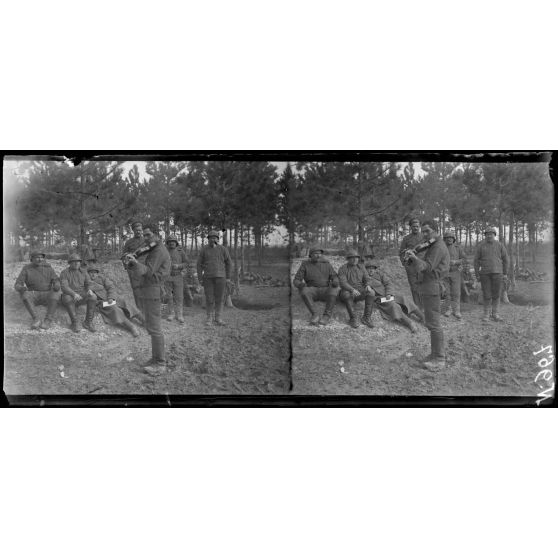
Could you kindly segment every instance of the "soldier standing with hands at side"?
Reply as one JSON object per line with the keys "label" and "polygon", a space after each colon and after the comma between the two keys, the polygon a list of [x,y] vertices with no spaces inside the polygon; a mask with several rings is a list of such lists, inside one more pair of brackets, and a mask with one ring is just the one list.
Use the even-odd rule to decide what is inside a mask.
{"label": "soldier standing with hands at side", "polygon": [[447,307],[444,316],[449,318],[451,311],[458,320],[462,318],[460,310],[461,289],[462,273],[463,265],[467,263],[466,255],[462,247],[456,244],[456,235],[454,231],[446,231],[443,236],[444,241],[448,249],[450,260],[450,267],[448,276],[445,280],[448,292],[446,299],[446,303]]}
{"label": "soldier standing with hands at side", "polygon": [[423,240],[433,242],[426,250],[423,260],[413,252],[405,254],[411,261],[411,267],[417,272],[417,282],[419,289],[419,293],[424,305],[425,325],[430,330],[431,340],[431,353],[423,360],[423,366],[428,369],[435,370],[445,367],[445,354],[444,337],[440,319],[441,307],[441,283],[447,275],[449,270],[449,252],[444,242],[437,234],[437,224],[433,221],[427,221],[422,226]]}
{"label": "soldier standing with hands at side", "polygon": [[207,234],[208,244],[201,249],[197,262],[197,271],[199,279],[203,284],[206,301],[206,325],[212,325],[214,315],[214,323],[221,326],[225,324],[221,318],[227,284],[230,284],[232,262],[227,248],[218,244],[219,238],[219,231],[212,230]]}
{"label": "soldier standing with hands at side", "polygon": [[145,224],[143,228],[144,244],[150,249],[142,256],[143,262],[138,261],[134,256],[129,254],[125,256],[125,262],[129,269],[131,278],[138,286],[138,294],[145,316],[145,326],[151,337],[152,351],[152,357],[142,370],[151,375],[156,375],[166,371],[165,342],[161,327],[161,285],[165,278],[170,273],[171,265],[171,260],[167,250],[159,239],[157,226]]}
{"label": "soldier standing with hands at side", "polygon": [[507,252],[504,246],[499,242],[495,240],[496,234],[496,229],[489,227],[484,231],[485,239],[477,247],[474,259],[474,264],[476,279],[480,280],[483,294],[484,312],[482,322],[488,322],[490,315],[490,307],[492,304],[492,312],[491,316],[494,321],[503,321],[499,314],[499,306],[503,280],[507,278],[507,272],[509,260]]}
{"label": "soldier standing with hands at side", "polygon": [[[184,293],[184,283],[183,270],[187,269],[188,265],[188,259],[183,249],[178,244],[178,238],[174,235],[170,235],[166,240],[166,244],[171,260],[171,271],[165,282],[165,287],[172,295],[174,307],[175,319],[182,324],[184,323],[183,311]],[[172,314],[167,318],[168,322],[173,320]]]}

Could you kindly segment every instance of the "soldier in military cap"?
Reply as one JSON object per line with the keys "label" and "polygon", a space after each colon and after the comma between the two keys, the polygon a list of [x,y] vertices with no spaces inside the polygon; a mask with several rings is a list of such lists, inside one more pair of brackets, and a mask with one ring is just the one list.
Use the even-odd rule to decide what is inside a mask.
{"label": "soldier in military cap", "polygon": [[166,277],[170,274],[171,262],[168,252],[159,237],[159,231],[156,224],[145,224],[143,228],[144,244],[148,251],[137,259],[134,255],[126,255],[126,264],[130,270],[131,279],[138,287],[138,295],[141,301],[141,308],[145,314],[145,326],[151,337],[152,358],[143,366],[143,371],[154,376],[166,372],[166,363],[165,340],[161,325],[161,286]]}
{"label": "soldier in military cap", "polygon": [[374,292],[370,285],[369,276],[363,264],[359,263],[359,255],[354,249],[349,249],[346,254],[347,263],[341,266],[338,270],[338,274],[340,289],[339,297],[346,307],[350,318],[349,325],[355,329],[359,327],[359,322],[355,312],[354,303],[364,300],[365,304],[364,314],[362,322],[369,327],[373,329],[372,313],[374,305]]}
{"label": "soldier in military cap", "polygon": [[[188,259],[185,252],[179,245],[176,235],[170,235],[166,240],[166,246],[171,259],[171,271],[165,282],[165,289],[171,294],[174,306],[174,315],[176,320],[180,323],[184,323],[183,311],[184,295],[184,280],[183,273],[188,267]],[[172,322],[172,313],[167,319]]]}
{"label": "soldier in military cap", "polygon": [[[294,285],[299,291],[300,295],[311,314],[310,324],[315,325],[327,325],[330,321],[332,312],[338,295],[340,290],[338,276],[331,264],[323,258],[323,250],[318,247],[314,247],[309,250],[309,259],[302,262],[294,277]],[[316,311],[313,304],[317,300],[327,302],[322,318]]]}
{"label": "soldier in military cap", "polygon": [[120,325],[135,337],[141,335],[136,327],[129,319],[134,317],[139,311],[133,302],[117,295],[116,288],[114,282],[107,277],[99,274],[99,267],[95,265],[90,265],[87,269],[91,282],[90,289],[97,297],[97,308],[106,323],[113,325]]}
{"label": "soldier in military cap", "polygon": [[411,233],[405,236],[401,242],[399,256],[407,274],[409,285],[414,302],[418,307],[422,309],[422,305],[417,278],[417,273],[413,266],[407,265],[405,262],[405,254],[407,250],[414,248],[424,240],[421,231],[421,221],[415,217],[409,220],[409,226],[411,230]]}
{"label": "soldier in military cap", "polygon": [[457,238],[455,232],[451,230],[447,230],[443,235],[443,239],[448,249],[450,257],[450,266],[448,275],[444,280],[446,287],[446,295],[444,316],[449,317],[452,313],[458,319],[463,318],[460,311],[461,289],[461,284],[463,267],[467,262],[466,255],[462,247],[456,243]]}
{"label": "soldier in military cap", "polygon": [[96,331],[93,321],[96,313],[96,305],[97,297],[90,289],[91,285],[91,281],[86,269],[81,268],[81,256],[78,254],[71,254],[68,260],[70,266],[61,272],[60,279],[62,291],[62,303],[65,307],[70,317],[72,331],[77,333],[81,331],[81,326],[77,320],[76,311],[76,307],[82,305],[86,305],[86,315],[82,326],[92,332]]}
{"label": "soldier in military cap", "polygon": [[[30,254],[31,263],[24,266],[15,283],[15,290],[19,292],[23,303],[32,318],[31,329],[49,329],[51,325],[53,317],[61,297],[61,288],[60,281],[54,270],[49,264],[45,262],[45,254],[40,252],[35,251]],[[47,308],[45,319],[41,322],[36,313],[35,305],[45,305]]]}
{"label": "soldier in military cap", "polygon": [[411,297],[396,292],[393,284],[388,275],[384,273],[374,261],[375,257],[373,253],[365,254],[365,267],[369,277],[369,284],[373,291],[374,301],[374,308],[378,308],[383,317],[403,324],[413,333],[417,333],[418,329],[415,323],[408,316],[415,315],[419,321],[424,323],[424,316],[420,310],[415,304]]}
{"label": "soldier in military cap", "polygon": [[[127,240],[124,245],[122,251],[122,258],[124,258],[126,254],[132,254],[139,248],[144,246],[143,229],[143,225],[140,221],[136,221],[131,224],[131,226],[133,233],[133,237]],[[140,323],[143,324],[144,320],[141,304],[141,299],[139,295],[139,281],[132,278],[131,268],[124,264],[127,270],[136,306],[140,309],[140,314],[137,318]]]}
{"label": "soldier in military cap", "polygon": [[231,285],[231,275],[232,261],[226,247],[218,244],[219,238],[219,231],[212,230],[207,234],[208,244],[202,248],[199,254],[197,262],[197,271],[199,279],[203,284],[206,301],[206,325],[210,325],[214,322],[218,325],[225,325],[221,318],[224,303],[227,284]]}
{"label": "soldier in military cap", "polygon": [[[483,295],[484,312],[482,320],[487,323],[491,317],[495,321],[502,321],[499,312],[500,299],[503,280],[507,278],[507,273],[509,260],[506,249],[501,243],[496,240],[496,230],[492,227],[487,227],[484,232],[485,239],[477,246],[474,258],[474,266],[476,278],[481,284]],[[490,314],[491,306],[493,312]]]}

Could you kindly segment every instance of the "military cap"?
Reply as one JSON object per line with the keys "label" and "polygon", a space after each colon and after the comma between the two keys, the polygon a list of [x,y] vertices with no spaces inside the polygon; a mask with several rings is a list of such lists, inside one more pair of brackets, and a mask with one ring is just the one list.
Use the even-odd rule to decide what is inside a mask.
{"label": "military cap", "polygon": [[143,226],[142,222],[138,221],[134,221],[136,222],[132,222],[131,225],[130,225],[132,229],[137,225],[142,226],[143,228]]}
{"label": "military cap", "polygon": [[46,258],[46,254],[43,253],[39,251],[35,251],[30,253],[30,260],[37,256],[41,256],[44,258]]}
{"label": "military cap", "polygon": [[80,255],[76,253],[74,253],[69,256],[68,261],[69,263],[73,261],[82,261],[82,259]]}
{"label": "military cap", "polygon": [[99,273],[100,271],[98,267],[94,266],[88,266],[87,269],[88,272],[95,272]]}
{"label": "military cap", "polygon": [[208,234],[207,233],[207,238],[214,237],[219,238],[220,236],[220,235],[219,231],[215,230],[210,230]]}
{"label": "military cap", "polygon": [[178,245],[178,240],[176,236],[174,235],[169,235],[165,242],[167,245],[170,242],[176,242]]}
{"label": "military cap", "polygon": [[484,235],[492,233],[492,234],[497,235],[496,229],[493,227],[487,227],[484,231]]}
{"label": "military cap", "polygon": [[323,249],[315,246],[315,247],[310,248],[309,252],[309,256],[316,252],[320,252],[322,254],[324,253]]}
{"label": "military cap", "polygon": [[357,251],[353,249],[348,249],[350,250],[347,250],[345,258],[348,259],[352,257],[359,257],[359,255]]}
{"label": "military cap", "polygon": [[457,238],[457,237],[454,231],[449,229],[444,232],[443,239],[452,237],[455,241]]}

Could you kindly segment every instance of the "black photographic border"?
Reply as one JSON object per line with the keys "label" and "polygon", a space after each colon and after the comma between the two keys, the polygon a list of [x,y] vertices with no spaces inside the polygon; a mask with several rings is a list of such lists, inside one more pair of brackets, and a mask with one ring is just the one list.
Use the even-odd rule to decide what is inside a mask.
{"label": "black photographic border", "polygon": [[[5,395],[3,388],[4,371],[2,367],[0,399],[0,406],[23,407],[99,407],[103,408],[126,407],[142,408],[149,407],[217,407],[248,407],[259,408],[280,407],[291,408],[314,407],[339,408],[374,407],[537,407],[537,397],[505,396],[373,396],[347,395],[342,396],[262,395],[255,396],[217,395],[79,395]],[[327,161],[385,161],[404,162],[408,161],[457,162],[548,162],[551,181],[556,185],[558,162],[558,152],[551,150],[446,150],[440,151],[384,150],[380,151],[360,150],[313,150],[207,150],[170,151],[142,150],[121,151],[111,150],[39,150],[28,149],[0,151],[3,161],[5,156],[49,160],[59,160],[70,159],[75,165],[84,160],[169,161],[206,160]],[[556,400],[554,396],[542,402],[540,407],[557,407]]]}

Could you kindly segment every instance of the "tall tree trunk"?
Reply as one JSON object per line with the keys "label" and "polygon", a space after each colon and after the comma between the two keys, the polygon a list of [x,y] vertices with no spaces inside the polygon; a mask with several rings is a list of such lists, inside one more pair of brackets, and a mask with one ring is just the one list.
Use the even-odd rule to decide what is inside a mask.
{"label": "tall tree trunk", "polygon": [[251,263],[251,238],[250,227],[247,227],[247,267],[249,274],[251,271],[252,266]]}
{"label": "tall tree trunk", "polygon": [[241,223],[240,228],[240,259],[241,273],[244,274],[245,272],[244,249],[244,227]]}
{"label": "tall tree trunk", "polygon": [[239,270],[238,261],[238,224],[236,224],[234,228],[234,280],[238,287]]}

